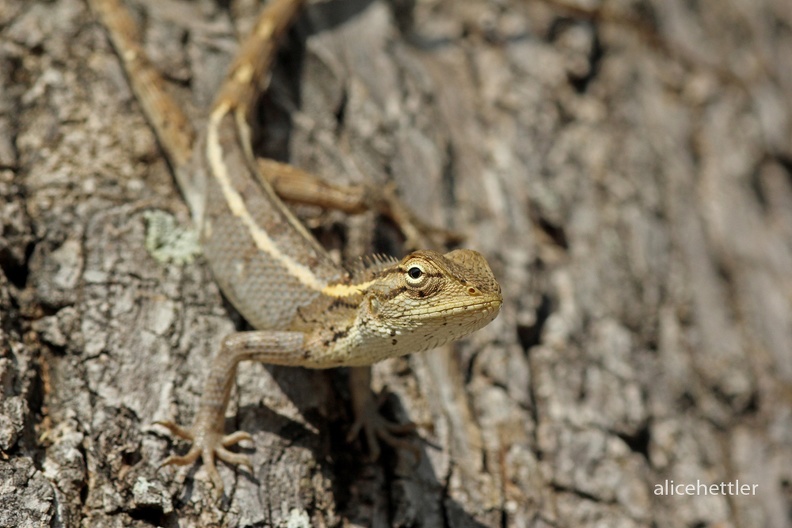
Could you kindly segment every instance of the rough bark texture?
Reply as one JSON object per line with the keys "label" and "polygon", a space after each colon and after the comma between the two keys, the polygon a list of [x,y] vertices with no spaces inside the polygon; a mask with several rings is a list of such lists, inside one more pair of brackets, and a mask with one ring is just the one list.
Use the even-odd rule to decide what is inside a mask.
{"label": "rough bark texture", "polygon": [[[253,475],[221,468],[230,499],[215,505],[203,470],[156,469],[167,454],[185,447],[148,425],[158,419],[192,420],[209,358],[224,336],[242,324],[224,304],[203,260],[162,266],[145,250],[145,210],[168,210],[186,227],[188,218],[160,152],[101,29],[81,0],[3,0],[0,4],[0,512],[1,526],[191,526],[782,527],[792,525],[792,6],[788,0],[591,0],[570,4],[517,0],[335,0],[308,8],[288,38],[262,111],[266,124],[260,151],[340,181],[396,181],[407,202],[429,222],[463,232],[466,246],[486,253],[505,291],[505,309],[491,326],[453,347],[380,364],[374,377],[392,393],[386,407],[395,417],[420,424],[422,461],[390,451],[377,463],[365,461],[365,446],[343,442],[351,418],[342,374],[248,365],[242,369],[228,424],[255,435]],[[196,119],[211,99],[238,39],[258,9],[256,0],[233,2],[133,1],[149,53]],[[666,481],[757,484],[755,496],[657,496],[654,487]],[[321,236],[335,245],[342,227],[330,227]],[[313,219],[325,227],[341,217],[330,215]]]}

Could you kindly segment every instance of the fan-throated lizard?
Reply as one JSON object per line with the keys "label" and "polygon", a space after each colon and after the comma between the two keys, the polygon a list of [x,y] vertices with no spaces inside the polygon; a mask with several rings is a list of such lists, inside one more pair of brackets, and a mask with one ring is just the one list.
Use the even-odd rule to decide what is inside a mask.
{"label": "fan-throated lizard", "polygon": [[[269,160],[256,160],[251,145],[252,110],[261,91],[266,87],[276,44],[298,12],[303,0],[271,0],[261,13],[249,37],[243,43],[209,113],[204,132],[196,135],[179,107],[166,92],[160,78],[139,46],[131,17],[118,0],[88,0],[104,25],[124,66],[131,85],[173,169],[177,183],[201,232],[203,252],[224,295],[256,330],[228,335],[211,364],[195,421],[189,429],[170,422],[157,422],[193,444],[187,455],[168,457],[163,464],[189,465],[201,457],[217,490],[222,492],[222,482],[214,464],[215,457],[231,464],[249,464],[247,457],[226,448],[252,436],[242,431],[224,435],[225,414],[238,363],[247,360],[307,368],[360,367],[388,358],[431,349],[480,329],[496,317],[502,304],[501,290],[483,255],[471,250],[457,250],[444,254],[429,250],[415,251],[401,260],[370,258],[369,264],[351,272],[336,264],[280,199],[269,180],[273,177],[280,193],[300,195],[300,180],[307,175],[295,168]],[[377,436],[393,443],[395,434],[406,431],[405,425],[391,424],[378,414],[368,383],[371,375],[368,369],[352,369],[350,377],[356,421],[351,434],[364,430],[373,454]],[[326,201],[331,193],[327,190],[318,192]],[[393,201],[390,213],[399,215]]]}

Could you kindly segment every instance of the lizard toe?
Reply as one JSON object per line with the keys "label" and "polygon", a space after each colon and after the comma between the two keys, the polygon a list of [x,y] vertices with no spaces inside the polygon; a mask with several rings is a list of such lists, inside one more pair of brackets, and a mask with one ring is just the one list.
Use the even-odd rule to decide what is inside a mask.
{"label": "lizard toe", "polygon": [[249,471],[253,472],[253,467],[250,458],[246,455],[232,452],[221,446],[215,447],[215,453],[218,458],[228,464],[245,466]]}
{"label": "lizard toe", "polygon": [[174,422],[165,420],[163,421],[157,421],[153,424],[162,426],[166,428],[173,434],[183,439],[192,441],[194,437],[193,433],[191,431],[180,426]]}
{"label": "lizard toe", "polygon": [[216,467],[214,460],[217,451],[216,447],[205,446],[202,451],[202,459],[207,473],[215,489],[216,496],[218,499],[222,497],[224,490],[224,485],[221,477]]}
{"label": "lizard toe", "polygon": [[398,437],[397,434],[407,434],[415,430],[416,426],[414,423],[400,424],[389,423],[388,426],[376,430],[377,437],[394,449],[411,452],[416,460],[420,460],[421,456],[420,448],[408,439]]}
{"label": "lizard toe", "polygon": [[244,431],[237,431],[233,433],[225,436],[224,436],[220,444],[224,447],[229,447],[237,444],[244,440],[253,441],[253,437],[248,433]]}
{"label": "lizard toe", "polygon": [[170,465],[185,466],[193,463],[201,456],[202,452],[200,446],[193,445],[188,453],[182,456],[176,455],[172,455],[166,458],[159,466],[161,468]]}

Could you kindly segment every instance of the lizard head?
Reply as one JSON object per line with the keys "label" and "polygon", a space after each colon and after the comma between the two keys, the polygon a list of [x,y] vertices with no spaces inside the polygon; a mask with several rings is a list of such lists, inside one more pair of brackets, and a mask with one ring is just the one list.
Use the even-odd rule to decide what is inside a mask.
{"label": "lizard head", "polygon": [[407,353],[430,349],[465,336],[483,327],[496,317],[502,303],[501,289],[484,257],[479,252],[462,249],[443,254],[428,250],[414,252],[392,266],[382,269],[366,290],[366,325],[372,333],[380,336],[392,346]]}

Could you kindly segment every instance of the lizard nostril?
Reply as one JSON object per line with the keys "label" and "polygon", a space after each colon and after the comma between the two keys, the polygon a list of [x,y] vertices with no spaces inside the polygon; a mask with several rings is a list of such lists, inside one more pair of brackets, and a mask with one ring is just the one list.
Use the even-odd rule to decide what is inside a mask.
{"label": "lizard nostril", "polygon": [[476,288],[472,287],[468,288],[468,293],[472,295],[476,294],[477,292]]}

